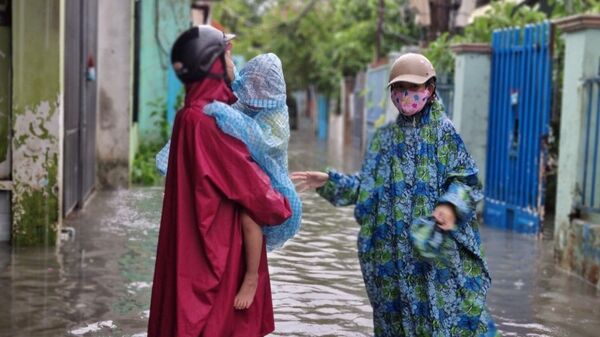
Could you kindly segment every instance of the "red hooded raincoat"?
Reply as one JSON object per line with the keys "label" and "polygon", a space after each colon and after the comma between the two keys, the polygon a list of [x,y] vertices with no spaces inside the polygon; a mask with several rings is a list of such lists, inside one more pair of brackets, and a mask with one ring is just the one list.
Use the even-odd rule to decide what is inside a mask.
{"label": "red hooded raincoat", "polygon": [[[174,125],[165,190],[151,303],[148,337],[247,337],[264,336],[275,329],[266,254],[264,246],[260,264],[258,289],[252,306],[247,310],[234,310],[233,303],[245,272],[245,263],[240,212],[243,208],[259,224],[280,224],[292,214],[287,200],[272,188],[269,178],[251,158],[249,152],[242,142],[222,132],[212,118],[203,113],[204,105],[214,101],[232,103],[236,99],[223,79],[207,78],[186,88],[185,106],[178,113]],[[217,59],[211,72],[218,74],[223,73],[223,62]]]}

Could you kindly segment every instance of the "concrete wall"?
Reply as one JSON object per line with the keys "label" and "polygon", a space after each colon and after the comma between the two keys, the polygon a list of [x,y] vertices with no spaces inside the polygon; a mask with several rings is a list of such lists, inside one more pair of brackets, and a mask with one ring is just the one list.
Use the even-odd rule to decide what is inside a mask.
{"label": "concrete wall", "polygon": [[490,68],[491,69],[490,47],[486,45],[475,45],[457,45],[452,49],[456,53],[455,64],[455,76],[454,80],[455,86],[453,113],[453,121],[456,128],[466,145],[468,150],[474,159],[479,169],[479,177],[485,185],[488,132]]}
{"label": "concrete wall", "polygon": [[63,108],[64,0],[21,0],[12,2],[13,52],[13,98],[12,105],[13,145],[12,181],[13,244],[20,245],[54,244],[61,215],[62,189],[62,158]]}
{"label": "concrete wall", "polygon": [[97,129],[98,179],[102,188],[127,188],[129,184],[130,158],[130,136],[132,120],[133,77],[134,15],[134,0],[100,0],[99,5],[98,44],[98,67],[99,107]]}
{"label": "concrete wall", "polygon": [[[600,15],[583,15],[560,20],[557,25],[564,31],[565,49],[564,75],[562,95],[559,159],[558,167],[555,230],[555,254],[557,262],[563,267],[576,273],[600,287],[600,221],[590,221],[578,219],[576,208],[581,200],[583,156],[584,114],[586,110],[584,88],[582,79],[590,78],[598,75],[600,65]],[[600,176],[600,172],[595,173]]]}
{"label": "concrete wall", "polygon": [[[159,129],[155,124],[157,120],[157,116],[152,116],[152,112],[157,111],[162,114],[167,113],[164,108],[168,101],[170,104],[170,113],[172,117],[177,94],[180,90],[181,85],[173,74],[169,75],[172,70],[170,66],[170,48],[179,34],[191,26],[191,9],[189,0],[163,0],[161,1],[141,1],[141,23],[139,95],[139,116],[138,114],[140,143],[147,143],[157,139],[159,134]],[[157,107],[155,103],[160,103]]]}
{"label": "concrete wall", "polygon": [[561,133],[559,157],[556,216],[556,229],[559,241],[564,240],[560,229],[568,227],[569,221],[569,216],[573,211],[574,204],[579,198],[578,191],[581,187],[582,176],[579,168],[583,165],[581,156],[582,142],[584,103],[581,98],[584,96],[582,92],[581,79],[593,76],[598,72],[598,57],[592,57],[599,52],[597,48],[600,44],[600,35],[597,31],[585,30],[567,34],[566,43],[565,68],[564,74],[562,108],[561,112],[565,114],[565,118],[561,118]]}
{"label": "concrete wall", "polygon": [[574,219],[570,224],[568,228],[563,231],[566,235],[561,238],[561,249],[556,251],[556,259],[558,264],[562,267],[570,271],[583,278],[600,289],[600,225],[579,219]]}

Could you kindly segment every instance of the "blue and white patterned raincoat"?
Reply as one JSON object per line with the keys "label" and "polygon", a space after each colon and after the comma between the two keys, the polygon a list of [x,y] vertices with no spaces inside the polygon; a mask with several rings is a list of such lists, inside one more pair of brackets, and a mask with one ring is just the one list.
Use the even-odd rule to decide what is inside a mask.
{"label": "blue and white patterned raincoat", "polygon": [[[355,204],[355,216],[360,226],[358,238],[358,254],[367,292],[373,308],[375,337],[427,336],[445,337],[464,336],[495,336],[497,331],[485,305],[486,295],[491,281],[482,250],[474,204],[482,198],[477,169],[463,142],[446,116],[440,103],[434,102],[414,117],[399,116],[396,121],[377,130],[369,146],[361,171],[353,175],[347,175],[330,169],[328,182],[316,191],[336,206]],[[450,232],[439,232],[429,217],[440,202],[452,204],[457,214],[457,228]]]}
{"label": "blue and white patterned raincoat", "polygon": [[[289,201],[292,211],[292,216],[282,224],[261,227],[266,238],[267,249],[272,250],[280,247],[298,232],[301,222],[302,206],[301,201],[288,174],[288,162],[287,151],[290,135],[288,109],[286,103],[286,87],[281,62],[275,54],[270,53],[257,56],[249,61],[240,72],[232,84],[232,88],[238,100],[234,105],[230,106],[224,103],[217,102],[207,105],[204,110],[206,114],[214,117],[220,129],[226,133],[244,142],[253,158],[269,176],[273,187],[285,196]],[[157,155],[157,167],[164,175],[167,170],[167,163],[163,158],[168,158],[169,142]]]}

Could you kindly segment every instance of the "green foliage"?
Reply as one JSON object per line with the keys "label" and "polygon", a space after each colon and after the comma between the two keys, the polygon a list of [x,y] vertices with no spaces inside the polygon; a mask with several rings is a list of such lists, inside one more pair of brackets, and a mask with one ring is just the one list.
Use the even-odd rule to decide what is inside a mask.
{"label": "green foliage", "polygon": [[[310,0],[305,1],[283,0],[276,1],[260,0],[224,0],[215,4],[214,18],[239,36],[234,45],[234,53],[243,55],[248,59],[260,53],[275,52],[282,60],[288,86],[292,90],[303,89],[313,83],[321,93],[331,94],[337,91],[340,77],[354,75],[374,59],[375,54],[378,0],[332,0],[328,1]],[[418,33],[412,22],[403,12],[408,0],[385,0],[384,30],[381,54],[386,55],[389,51],[398,49],[408,41],[416,41]]]}
{"label": "green foliage", "polygon": [[494,30],[542,22],[548,17],[534,7],[522,6],[517,8],[517,3],[510,1],[504,1],[502,2],[493,2],[487,12],[483,15],[475,18],[471,24],[466,27],[463,34],[451,37],[446,33],[442,34],[438,39],[432,42],[424,52],[436,67],[437,72],[449,75],[453,73],[454,69],[454,57],[450,49],[451,45],[459,43],[490,43],[492,36]]}
{"label": "green foliage", "polygon": [[148,144],[141,144],[135,156],[132,173],[132,182],[134,185],[151,186],[159,185],[163,181],[163,177],[161,176],[156,168],[155,161],[155,157],[156,155],[164,145],[166,142],[164,143],[155,142]]}
{"label": "green foliage", "polygon": [[490,42],[493,30],[512,27],[541,22],[548,18],[545,14],[541,12],[535,7],[522,6],[516,9],[516,2],[506,1],[504,2],[495,2],[491,4],[491,8],[485,14],[474,19],[473,23],[466,27],[463,35],[454,37],[453,42]]}
{"label": "green foliage", "polygon": [[451,40],[448,33],[443,33],[439,38],[432,42],[424,52],[425,55],[434,65],[438,74],[443,74],[450,75],[453,73],[454,65],[454,57],[452,52],[450,52]]}
{"label": "green foliage", "polygon": [[[537,5],[533,7],[525,6],[518,6],[516,2],[510,1],[496,1],[491,4],[490,8],[485,14],[474,19],[472,23],[466,27],[462,34],[450,37],[445,33],[435,41],[431,43],[425,53],[435,65],[439,72],[452,73],[454,68],[453,57],[449,48],[452,44],[461,43],[487,43],[491,42],[493,30],[521,26],[542,22],[547,19],[551,19],[563,17],[580,13],[600,13],[600,0],[547,0],[552,10],[551,18],[540,11]],[[563,50],[562,39],[555,39],[556,47],[557,50]]]}
{"label": "green foliage", "polygon": [[553,7],[552,17],[563,17],[573,15],[580,13],[596,14],[600,13],[600,0],[551,0],[550,2]]}
{"label": "green foliage", "polygon": [[[243,55],[248,59],[260,53],[275,52],[282,60],[288,85],[291,90],[302,89],[313,83],[321,93],[330,94],[336,91],[341,77],[353,75],[362,70],[375,58],[379,0],[308,0],[304,1],[288,0],[224,0],[214,3],[214,18],[237,35],[234,53]],[[450,44],[465,42],[490,42],[493,30],[540,22],[550,18],[535,6],[518,5],[513,1],[493,1],[487,13],[476,18],[473,23],[465,28],[463,33],[455,36],[444,34],[431,44],[425,53],[442,73],[451,74],[453,70],[453,57],[449,49]],[[419,32],[408,9],[408,0],[384,0],[384,18],[381,57],[393,50],[400,50],[405,44],[417,44]],[[552,18],[587,12],[600,13],[600,0],[546,0],[539,3],[550,5]]]}

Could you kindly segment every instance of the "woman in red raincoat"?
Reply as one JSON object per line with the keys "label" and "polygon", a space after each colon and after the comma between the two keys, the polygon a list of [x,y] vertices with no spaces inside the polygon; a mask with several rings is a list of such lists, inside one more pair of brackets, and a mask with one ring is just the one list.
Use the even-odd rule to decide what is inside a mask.
{"label": "woman in red raincoat", "polygon": [[148,337],[245,337],[264,336],[275,330],[266,252],[264,246],[259,271],[259,283],[253,305],[246,310],[235,310],[234,299],[245,273],[245,264],[240,215],[243,209],[258,223],[264,225],[280,224],[291,215],[289,202],[272,188],[269,178],[252,159],[245,145],[240,141],[222,132],[212,118],[203,113],[204,105],[214,101],[233,103],[236,99],[228,85],[233,77],[231,57],[228,46],[230,37],[210,26],[198,26],[187,31],[178,38],[172,50],[172,62],[177,75],[186,85],[185,106],[178,112],[174,125],[171,144],[152,295],[148,333]]}

